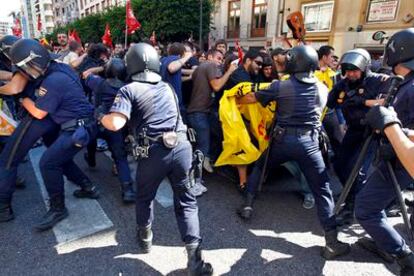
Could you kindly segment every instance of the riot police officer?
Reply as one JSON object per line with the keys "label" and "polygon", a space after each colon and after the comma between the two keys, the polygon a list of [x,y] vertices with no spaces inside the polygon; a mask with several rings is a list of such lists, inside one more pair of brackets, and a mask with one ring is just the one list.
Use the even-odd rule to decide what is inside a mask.
{"label": "riot police officer", "polygon": [[[124,62],[118,58],[112,58],[105,66],[105,79],[97,75],[90,74],[86,76],[85,83],[93,92],[95,108],[104,114],[108,113],[111,107],[118,90],[125,85],[126,69]],[[124,128],[114,132],[103,128],[99,128],[98,137],[106,140],[108,144],[117,168],[119,181],[121,182],[122,197],[124,203],[131,203],[135,202],[135,194],[133,187],[130,170],[128,165],[127,154],[124,141]],[[94,141],[88,145],[88,151],[85,155],[87,161],[90,166],[95,164],[96,140],[92,140]]]}
{"label": "riot police officer", "polygon": [[[374,73],[370,71],[371,58],[369,53],[363,49],[355,49],[347,52],[343,55],[340,62],[342,74],[346,77],[337,83],[329,94],[327,106],[331,108],[341,107],[344,116],[347,124],[347,130],[340,146],[333,165],[336,173],[344,186],[351,171],[366,137],[365,126],[362,121],[371,106],[382,103],[384,99],[376,99],[387,87],[383,85],[387,75]],[[355,194],[360,190],[370,164],[374,156],[375,144],[373,143],[370,147],[363,167],[360,171],[358,176],[346,201],[346,206],[339,216],[341,223],[352,223],[353,218],[354,202]]]}
{"label": "riot police officer", "polygon": [[87,177],[72,160],[75,154],[81,150],[95,134],[93,118],[93,107],[88,103],[78,77],[69,66],[51,61],[49,53],[37,41],[29,39],[22,39],[13,46],[10,53],[12,63],[16,66],[20,73],[31,82],[35,82],[38,89],[38,98],[34,101],[28,97],[21,98],[21,103],[30,115],[20,124],[11,137],[0,156],[0,221],[4,222],[14,218],[11,206],[11,198],[14,191],[14,180],[16,176],[16,167],[37,140],[41,137],[47,135],[45,143],[48,147],[42,156],[39,165],[40,169],[50,200],[50,208],[35,227],[38,231],[42,231],[50,228],[68,215],[64,200],[64,182],[63,175],[73,182],[79,185],[81,189],[75,191],[74,195],[78,197],[98,198],[98,194],[95,187]]}
{"label": "riot police officer", "polygon": [[[381,250],[396,257],[398,263],[401,267],[401,275],[414,275],[414,254],[401,236],[387,221],[384,210],[396,197],[395,191],[391,182],[391,179],[383,159],[370,175],[361,191],[357,194],[355,204],[355,215],[361,225],[373,239],[373,243]],[[398,116],[398,119],[393,116],[384,115],[377,123],[375,112],[367,114],[367,122],[375,128],[384,128],[389,125],[395,123],[399,123],[404,127],[412,129],[414,126],[414,110],[412,104],[414,101],[414,95],[413,91],[414,83],[414,28],[410,28],[396,33],[389,40],[385,48],[384,61],[388,66],[392,67],[394,73],[403,76],[405,79],[401,84],[392,104]],[[399,160],[395,159],[390,161],[393,165],[395,174],[402,189],[406,188],[412,180],[410,176]]]}
{"label": "riot police officer", "polygon": [[201,240],[199,227],[198,210],[196,198],[190,191],[189,172],[191,164],[192,150],[186,135],[186,127],[183,123],[179,111],[179,105],[175,94],[170,86],[161,80],[159,58],[155,49],[147,43],[134,44],[128,51],[126,57],[127,73],[133,81],[119,90],[109,114],[102,117],[101,122],[109,130],[116,131],[122,128],[128,120],[138,143],[135,150],[138,159],[136,181],[136,217],[137,221],[139,246],[146,253],[151,250],[152,240],[153,202],[158,188],[163,178],[168,177],[173,188],[175,212],[182,239],[186,245],[188,256],[187,268],[190,275],[211,275],[213,270],[210,264],[204,262],[201,256]]}
{"label": "riot police officer", "polygon": [[[324,258],[329,259],[348,253],[350,249],[349,245],[338,241],[335,216],[333,210],[334,204],[326,167],[319,146],[318,138],[321,127],[320,119],[322,110],[326,103],[328,90],[325,85],[317,81],[313,74],[318,66],[318,56],[315,50],[310,46],[296,46],[288,51],[287,55],[286,70],[291,76],[290,80],[275,82],[266,90],[250,93],[239,99],[239,103],[249,103],[258,101],[265,106],[272,101],[276,101],[278,107],[276,113],[276,126],[274,130],[272,147],[270,149],[268,169],[274,168],[282,163],[289,161],[296,161],[304,174],[314,195],[317,207],[319,220],[325,232],[326,246],[322,249],[321,254]],[[250,219],[253,209],[253,199],[258,187],[261,172],[264,168],[265,153],[259,159],[248,179],[247,196],[244,205],[238,210],[238,214],[244,219]]]}

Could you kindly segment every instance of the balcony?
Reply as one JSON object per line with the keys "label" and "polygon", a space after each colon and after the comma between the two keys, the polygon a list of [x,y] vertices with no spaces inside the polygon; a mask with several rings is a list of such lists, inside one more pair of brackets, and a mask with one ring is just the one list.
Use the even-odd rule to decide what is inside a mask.
{"label": "balcony", "polygon": [[240,27],[238,28],[232,29],[228,29],[228,27],[226,26],[224,26],[223,31],[223,33],[227,40],[228,39],[236,39],[240,38]]}
{"label": "balcony", "polygon": [[261,38],[266,37],[267,26],[267,22],[266,25],[262,28],[252,28],[252,25],[250,24],[247,25],[248,33],[249,38]]}
{"label": "balcony", "polygon": [[53,11],[51,10],[44,10],[44,15],[47,16],[54,16]]}

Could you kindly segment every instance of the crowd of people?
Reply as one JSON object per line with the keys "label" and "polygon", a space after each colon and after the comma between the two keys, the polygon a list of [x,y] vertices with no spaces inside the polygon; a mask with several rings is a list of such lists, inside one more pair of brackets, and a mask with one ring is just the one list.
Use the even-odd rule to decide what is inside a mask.
{"label": "crowd of people", "polygon": [[[265,176],[280,166],[289,164],[301,179],[299,189],[303,195],[303,207],[309,209],[316,206],[318,219],[324,231],[326,244],[321,251],[322,258],[331,259],[348,253],[351,246],[338,240],[338,226],[352,224],[356,219],[372,238],[359,240],[361,246],[389,258],[396,258],[403,275],[414,275],[414,255],[401,236],[387,221],[385,212],[395,201],[396,195],[391,184],[391,176],[386,165],[390,162],[402,189],[410,186],[414,172],[412,156],[412,132],[400,129],[414,127],[414,113],[411,104],[414,100],[414,28],[399,32],[390,38],[385,49],[383,65],[375,69],[370,54],[364,49],[353,49],[338,57],[333,47],[325,45],[316,50],[308,45],[299,45],[289,49],[229,49],[226,40],[220,39],[206,52],[191,41],[169,43],[165,46],[149,42],[131,43],[127,50],[119,43],[112,49],[101,43],[80,44],[63,33],[58,34],[59,49],[53,52],[35,40],[6,36],[0,39],[0,90],[2,105],[19,125],[12,134],[3,141],[0,156],[0,223],[14,219],[11,202],[15,187],[24,187],[24,179],[18,176],[17,168],[32,147],[40,141],[47,148],[38,164],[50,199],[50,208],[35,227],[39,232],[49,229],[68,216],[64,195],[64,176],[80,188],[74,192],[74,197],[95,199],[100,196],[98,188],[72,159],[84,149],[84,159],[90,167],[96,167],[96,151],[107,146],[112,155],[113,173],[117,175],[123,203],[135,203],[139,245],[144,252],[150,252],[152,244],[153,199],[162,180],[168,176],[174,192],[175,211],[181,236],[188,253],[188,268],[190,275],[211,275],[214,268],[201,257],[201,241],[196,197],[208,191],[208,186],[202,172],[217,173],[236,179],[236,189],[241,195],[242,205],[236,212],[244,221],[252,218],[254,200]],[[269,145],[257,160],[220,167],[213,166],[227,145],[220,114],[225,111],[220,101],[234,87],[238,88],[235,98],[238,108],[258,103],[264,106],[276,102],[275,119],[266,123]],[[361,167],[341,212],[335,216],[329,169],[345,185],[367,137],[368,126],[380,132],[369,145]],[[388,108],[386,99],[394,84],[395,74],[405,78],[398,88],[398,94],[390,103],[395,110]],[[251,127],[251,118],[242,118],[254,146],[260,148]],[[132,179],[128,159],[131,154],[137,161],[137,179]]]}

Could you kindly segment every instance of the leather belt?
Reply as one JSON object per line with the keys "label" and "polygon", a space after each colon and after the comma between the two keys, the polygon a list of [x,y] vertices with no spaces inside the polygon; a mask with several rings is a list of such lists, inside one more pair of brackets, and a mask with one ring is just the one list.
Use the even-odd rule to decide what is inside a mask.
{"label": "leather belt", "polygon": [[285,130],[285,134],[289,135],[310,136],[315,133],[316,130],[314,129],[305,128],[293,127],[281,127]]}
{"label": "leather belt", "polygon": [[76,129],[76,128],[90,124],[90,123],[94,121],[90,118],[83,118],[79,119],[76,119],[70,120],[62,124],[61,127],[62,130],[67,130]]}
{"label": "leather belt", "polygon": [[[159,135],[154,137],[148,136],[145,137],[149,140],[150,144],[159,143],[163,144],[163,135],[161,134]],[[179,142],[183,142],[188,140],[186,132],[177,132],[177,137]]]}

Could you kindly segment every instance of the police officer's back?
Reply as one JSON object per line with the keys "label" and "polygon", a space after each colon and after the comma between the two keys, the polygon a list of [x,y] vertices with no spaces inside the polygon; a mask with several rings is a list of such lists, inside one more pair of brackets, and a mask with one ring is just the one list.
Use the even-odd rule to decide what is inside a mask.
{"label": "police officer's back", "polygon": [[136,181],[137,187],[136,214],[139,244],[143,252],[147,253],[151,250],[152,240],[153,202],[158,188],[163,178],[168,177],[170,181],[174,192],[175,210],[178,226],[188,254],[188,263],[187,267],[190,275],[212,275],[212,266],[203,261],[200,254],[201,250],[200,246],[201,240],[199,231],[198,210],[195,196],[190,192],[189,171],[191,165],[192,151],[191,146],[186,137],[186,128],[181,119],[179,111],[179,105],[175,94],[169,85],[161,81],[159,57],[155,49],[148,44],[140,43],[131,47],[126,54],[127,72],[133,81],[119,90],[109,114],[102,117],[101,122],[106,128],[115,131],[123,127],[128,119],[135,135],[133,150],[138,160]]}
{"label": "police officer's back", "polygon": [[[287,161],[296,161],[304,174],[314,195],[318,211],[318,218],[325,233],[326,247],[320,252],[324,258],[329,259],[348,253],[350,249],[349,245],[338,241],[335,216],[333,210],[333,200],[326,168],[321,152],[318,139],[321,126],[320,117],[327,98],[327,88],[314,77],[313,73],[318,66],[318,57],[316,51],[310,46],[298,46],[291,49],[287,54],[286,71],[291,75],[290,80],[275,82],[266,90],[245,95],[246,100],[240,99],[241,103],[253,102],[257,99],[264,107],[271,101],[276,101],[278,107],[276,111],[276,125],[269,154],[269,163],[267,167],[271,169]],[[260,181],[262,170],[266,169],[265,164],[266,155],[264,153],[257,162],[248,180],[247,194],[245,204],[237,211],[243,219],[250,219],[252,212],[253,198],[257,191],[257,187]]]}

